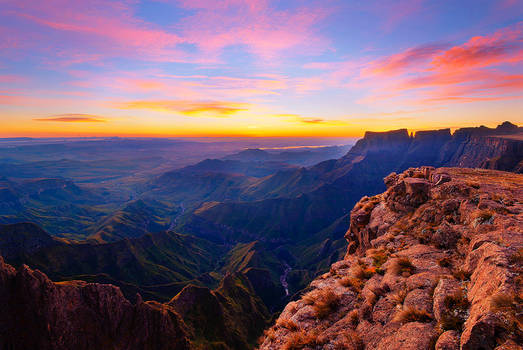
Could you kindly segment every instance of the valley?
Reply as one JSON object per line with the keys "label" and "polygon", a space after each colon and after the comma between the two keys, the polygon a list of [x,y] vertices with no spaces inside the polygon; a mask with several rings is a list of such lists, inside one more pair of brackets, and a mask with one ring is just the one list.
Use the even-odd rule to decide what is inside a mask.
{"label": "valley", "polygon": [[[14,274],[7,266],[4,278],[16,278],[21,273],[32,275],[36,269],[57,284],[56,288],[78,292],[88,287],[109,284],[118,287],[122,294],[120,303],[138,305],[145,300],[151,307],[175,314],[183,320],[182,330],[192,346],[200,345],[202,349],[241,349],[254,347],[261,333],[286,304],[308,291],[310,282],[331,269],[331,265],[344,258],[347,248],[346,234],[354,205],[363,197],[373,196],[386,190],[383,177],[420,166],[482,168],[522,173],[523,169],[523,145],[518,137],[523,131],[511,123],[506,122],[493,129],[482,127],[455,130],[420,131],[411,136],[406,129],[383,132],[368,132],[353,145],[275,149],[243,148],[236,144],[217,149],[218,145],[175,143],[182,150],[172,151],[173,141],[154,141],[152,148],[143,141],[122,140],[82,141],[91,143],[102,142],[88,155],[81,141],[46,145],[58,160],[42,162],[39,155],[27,145],[1,149],[0,176],[0,254],[6,263],[20,270]],[[105,143],[116,142],[109,155],[123,159],[122,154],[154,154],[156,158],[139,158],[117,162],[101,159]]]}

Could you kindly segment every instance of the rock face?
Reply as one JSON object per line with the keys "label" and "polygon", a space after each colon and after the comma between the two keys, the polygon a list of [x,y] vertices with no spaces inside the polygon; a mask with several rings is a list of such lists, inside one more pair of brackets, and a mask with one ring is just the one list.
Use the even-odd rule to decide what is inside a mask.
{"label": "rock face", "polygon": [[352,210],[350,228],[346,235],[349,245],[344,259],[332,265],[330,271],[312,282],[308,292],[298,300],[288,304],[272,328],[268,329],[261,341],[260,349],[465,349],[519,349],[523,339],[521,324],[522,305],[523,219],[523,175],[490,170],[422,167],[409,169],[401,174],[391,174],[385,180],[387,192],[373,197],[364,197]]}
{"label": "rock face", "polygon": [[79,349],[118,349],[177,350],[244,349],[253,348],[261,330],[265,328],[270,315],[262,302],[255,294],[248,276],[241,273],[228,274],[216,290],[189,285],[167,303],[150,301],[144,302],[138,293],[135,304],[128,301],[117,286],[107,284],[89,283],[82,281],[53,282],[43,273],[23,265],[18,270],[7,264],[0,255],[0,349]]}
{"label": "rock face", "polygon": [[0,349],[190,349],[185,326],[173,308],[158,303],[138,301],[134,306],[124,297],[119,289],[111,285],[92,284],[79,281],[54,283],[38,270],[32,270],[25,265],[17,270],[6,264],[0,256],[0,333]]}
{"label": "rock face", "polygon": [[261,330],[267,326],[269,317],[267,310],[261,300],[254,297],[253,287],[247,277],[240,273],[226,275],[218,288],[212,291],[207,288],[191,285],[187,286],[167,304],[178,312],[188,326],[193,344],[205,344],[199,347],[193,346],[197,349],[207,350],[214,349],[249,349],[254,347]]}
{"label": "rock face", "polygon": [[390,163],[392,155],[394,162],[393,170],[397,171],[412,167],[417,167],[427,165],[438,167],[458,167],[483,168],[521,173],[523,169],[523,130],[510,122],[504,122],[496,128],[479,127],[458,129],[453,135],[448,129],[425,131],[419,131],[413,136],[409,136],[406,129],[384,132],[367,132],[364,136],[339,163],[351,163],[358,160],[358,156],[368,155],[374,153],[387,152],[386,158],[380,160]]}

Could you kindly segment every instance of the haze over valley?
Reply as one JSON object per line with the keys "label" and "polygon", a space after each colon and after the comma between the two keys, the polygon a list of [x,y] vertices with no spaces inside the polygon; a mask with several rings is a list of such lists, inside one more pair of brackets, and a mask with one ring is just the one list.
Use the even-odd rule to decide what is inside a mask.
{"label": "haze over valley", "polygon": [[447,350],[519,350],[523,340],[523,2],[519,0],[326,0],[0,0],[0,350]]}

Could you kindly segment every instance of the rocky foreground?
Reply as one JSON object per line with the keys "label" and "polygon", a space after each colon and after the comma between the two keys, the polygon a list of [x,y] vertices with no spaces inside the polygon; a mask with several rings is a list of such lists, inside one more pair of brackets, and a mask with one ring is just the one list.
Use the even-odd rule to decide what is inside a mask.
{"label": "rocky foreground", "polygon": [[255,339],[266,325],[267,312],[259,299],[251,297],[254,293],[249,278],[242,274],[228,274],[216,290],[189,285],[167,303],[148,301],[144,302],[138,294],[135,304],[127,300],[118,287],[107,284],[89,283],[81,281],[53,282],[42,272],[23,265],[17,269],[8,264],[0,256],[0,349],[11,350],[41,349],[66,350],[116,349],[175,350],[248,349],[254,346],[244,340]]}
{"label": "rocky foreground", "polygon": [[489,170],[448,168],[437,169],[425,167],[386,176],[387,192],[373,197],[364,197],[352,210],[350,228],[346,235],[349,242],[348,250],[344,259],[332,265],[330,271],[313,281],[308,292],[299,300],[288,304],[273,327],[266,331],[261,341],[260,349],[430,349],[520,349],[523,341],[522,321],[523,203],[523,175]]}

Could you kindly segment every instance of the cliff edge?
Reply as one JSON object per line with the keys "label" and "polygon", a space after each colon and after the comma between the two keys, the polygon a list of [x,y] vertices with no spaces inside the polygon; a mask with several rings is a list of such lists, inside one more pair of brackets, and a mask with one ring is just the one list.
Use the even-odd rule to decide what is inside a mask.
{"label": "cliff edge", "polygon": [[16,270],[0,257],[0,343],[0,349],[159,349],[189,349],[188,331],[177,313],[166,305],[154,302],[143,302],[140,298],[135,305],[130,303],[116,286],[74,281],[54,283],[40,271],[31,269],[25,265]]}
{"label": "cliff edge", "polygon": [[332,265],[330,271],[312,282],[307,293],[298,300],[287,305],[274,326],[266,331],[261,341],[260,349],[417,349],[520,349],[523,340],[522,321],[523,203],[523,175],[491,170],[423,167],[410,169],[400,174],[393,173],[385,178],[387,191],[376,196],[362,198],[352,211],[350,228],[346,235],[349,245],[344,259]]}

